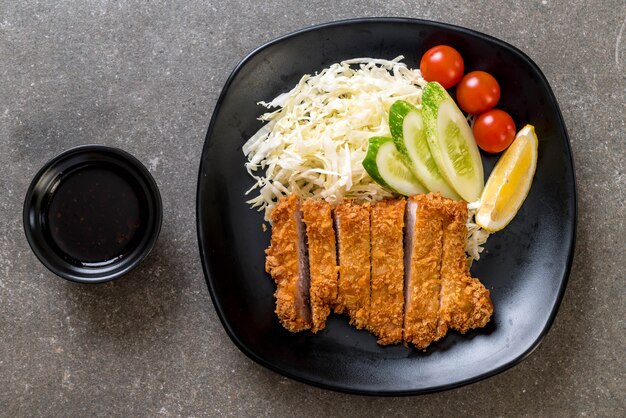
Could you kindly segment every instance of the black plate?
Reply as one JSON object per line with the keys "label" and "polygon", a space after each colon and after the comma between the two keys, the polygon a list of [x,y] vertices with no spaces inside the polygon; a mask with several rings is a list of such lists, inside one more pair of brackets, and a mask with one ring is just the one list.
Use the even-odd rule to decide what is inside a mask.
{"label": "black plate", "polygon": [[[262,365],[289,377],[325,388],[354,393],[384,395],[416,394],[446,389],[477,381],[500,372],[521,361],[535,349],[546,334],[556,314],[565,289],[573,255],[576,221],[575,180],[568,137],[556,100],[543,74],[529,58],[517,49],[497,39],[470,30],[418,19],[352,19],[313,27],[282,37],[255,50],[238,65],[229,78],[218,101],[208,130],[201,161],[197,194],[197,223],[201,257],[209,290],[217,312],[229,336],[244,353]],[[331,316],[327,328],[317,335],[307,332],[292,334],[282,328],[274,314],[273,281],[264,271],[264,250],[269,244],[270,233],[262,231],[263,216],[248,207],[244,193],[252,183],[244,168],[243,143],[262,126],[256,118],[265,110],[255,102],[271,99],[294,86],[303,74],[318,71],[332,63],[355,57],[375,57],[391,59],[402,54],[410,67],[417,68],[423,51],[437,44],[448,44],[458,49],[465,59],[466,71],[481,69],[492,73],[501,83],[502,97],[499,107],[510,112],[520,129],[526,122],[535,125],[539,140],[539,157],[535,179],[528,197],[514,221],[504,230],[490,237],[483,257],[471,270],[491,291],[495,309],[493,318],[487,328],[462,335],[452,332],[425,352],[402,346],[380,347],[368,332],[354,330],[344,317]],[[482,155],[487,176],[498,157]]]}

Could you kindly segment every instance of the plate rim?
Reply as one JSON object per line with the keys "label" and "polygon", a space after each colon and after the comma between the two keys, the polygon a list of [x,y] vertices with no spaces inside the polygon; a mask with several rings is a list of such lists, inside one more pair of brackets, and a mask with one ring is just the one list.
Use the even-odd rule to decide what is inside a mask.
{"label": "plate rim", "polygon": [[[249,358],[258,364],[281,375],[303,383],[324,389],[345,393],[370,396],[411,396],[439,392],[468,385],[502,373],[520,363],[531,355],[545,339],[553,324],[563,299],[571,271],[575,251],[578,220],[578,204],[576,175],[570,140],[558,101],[546,77],[536,63],[525,53],[516,47],[502,40],[475,30],[452,24],[425,19],[402,17],[362,17],[332,21],[308,26],[276,37],[255,48],[239,61],[228,77],[215,104],[205,138],[200,159],[196,189],[196,232],[200,259],[205,280],[216,313],[226,333],[238,349]],[[208,265],[203,255],[210,246],[205,241],[201,233],[204,222],[201,216],[202,202],[200,198],[204,162],[211,144],[211,137],[219,111],[233,81],[240,71],[251,59],[262,51],[274,45],[302,34],[332,27],[347,26],[364,23],[409,24],[424,25],[448,30],[452,29],[459,33],[484,39],[499,46],[513,51],[529,64],[546,87],[550,98],[556,105],[556,113],[564,134],[572,178],[572,232],[566,265],[554,305],[545,325],[534,342],[522,353],[512,360],[498,367],[465,379],[421,389],[404,389],[400,390],[386,389],[373,390],[353,388],[348,385],[331,384],[313,380],[264,360],[240,340],[226,319],[222,307],[215,294]]]}

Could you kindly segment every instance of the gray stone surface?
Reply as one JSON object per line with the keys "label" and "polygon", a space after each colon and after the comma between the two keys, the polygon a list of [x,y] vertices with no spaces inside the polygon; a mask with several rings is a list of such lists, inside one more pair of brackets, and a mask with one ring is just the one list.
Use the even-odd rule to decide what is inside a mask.
{"label": "gray stone surface", "polygon": [[[624,117],[626,113],[626,3],[620,0],[590,1],[540,0],[507,5],[498,2],[368,1],[357,2],[229,1],[18,1],[0,0],[0,226],[0,416],[402,416],[433,415],[625,416],[626,412],[625,244],[626,192]],[[194,212],[196,175],[206,128],[220,89],[233,67],[247,52],[278,35],[317,23],[349,17],[391,15],[426,18],[460,25],[496,36],[522,49],[540,66],[554,89],[571,137],[579,190],[578,244],[568,289],[551,332],[531,357],[505,373],[473,385],[438,394],[399,398],[359,397],[330,392],[288,380],[253,363],[233,346],[221,326],[209,298],[197,253]],[[146,163],[160,185],[164,204],[164,228],[155,250],[140,268],[122,280],[97,286],[78,285],[56,278],[39,263],[26,244],[21,223],[22,200],[31,177],[45,161],[67,148],[84,143],[101,143],[125,148]]]}

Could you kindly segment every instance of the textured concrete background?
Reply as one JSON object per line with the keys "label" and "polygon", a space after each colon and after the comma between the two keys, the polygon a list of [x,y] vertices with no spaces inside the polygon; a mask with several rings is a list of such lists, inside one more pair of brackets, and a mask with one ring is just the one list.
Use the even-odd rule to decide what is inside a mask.
{"label": "textured concrete background", "polygon": [[[626,192],[624,118],[626,111],[626,3],[620,0],[590,1],[538,0],[514,5],[495,2],[371,1],[351,2],[251,1],[50,1],[28,2],[0,0],[0,233],[0,415],[7,416],[280,416],[553,415],[625,416],[626,412],[625,240]],[[433,395],[399,398],[370,398],[333,393],[288,380],[253,363],[237,350],[221,327],[208,296],[197,252],[194,205],[197,168],[205,133],[219,90],[236,63],[255,47],[279,35],[317,23],[359,16],[409,16],[454,23],[498,37],[522,49],[542,68],[557,96],[570,134],[577,173],[579,197],[578,245],[568,289],[552,330],[538,350],[522,364],[498,376],[467,387]],[[21,206],[30,178],[45,161],[67,148],[84,143],[101,143],[125,148],[147,164],[160,185],[165,209],[162,235],[152,255],[131,275],[114,283],[92,286],[77,285],[55,277],[38,262],[25,241],[21,223]]]}

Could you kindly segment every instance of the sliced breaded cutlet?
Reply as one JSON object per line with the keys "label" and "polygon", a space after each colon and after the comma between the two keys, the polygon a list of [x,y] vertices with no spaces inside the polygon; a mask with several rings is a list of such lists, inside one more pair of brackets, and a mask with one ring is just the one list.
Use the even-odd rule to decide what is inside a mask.
{"label": "sliced breaded cutlet", "polygon": [[403,229],[406,199],[382,200],[371,207],[371,287],[370,310],[368,329],[378,337],[378,344],[385,345],[402,342],[404,295]]}
{"label": "sliced breaded cutlet", "polygon": [[272,225],[271,245],[266,251],[266,271],[270,273],[276,284],[277,288],[275,293],[276,303],[275,311],[282,325],[292,333],[311,328],[311,314],[309,304],[309,274],[305,234],[300,207],[300,201],[297,196],[293,195],[283,199],[275,206],[270,215],[270,221]]}
{"label": "sliced breaded cutlet", "polygon": [[440,198],[436,198],[432,195],[417,195],[410,198],[407,203],[406,213],[405,258],[405,296],[404,331],[403,335],[405,343],[411,343],[422,350],[445,335],[445,330],[439,322],[440,312],[441,268],[443,241],[443,221],[440,209]]}
{"label": "sliced breaded cutlet", "polygon": [[479,280],[471,277],[466,261],[465,248],[467,229],[468,210],[466,202],[461,202],[444,199],[442,209],[444,214],[442,263],[441,272],[441,317],[446,326],[464,333],[470,329],[483,327],[488,323],[493,312],[493,307],[489,292]]}
{"label": "sliced breaded cutlet", "polygon": [[339,270],[337,302],[334,309],[338,313],[347,313],[350,318],[350,323],[360,329],[366,327],[369,319],[370,291],[370,204],[359,205],[350,200],[345,200],[334,209],[336,233],[337,233]]}
{"label": "sliced breaded cutlet", "polygon": [[331,308],[335,304],[337,297],[337,280],[338,274],[335,231],[333,227],[332,210],[330,204],[323,200],[309,199],[302,202],[303,221],[306,227],[309,259],[310,281],[310,302],[312,317],[312,331],[316,332],[324,328]]}

